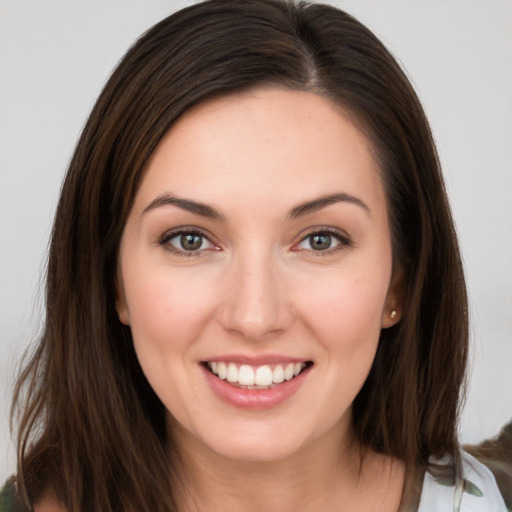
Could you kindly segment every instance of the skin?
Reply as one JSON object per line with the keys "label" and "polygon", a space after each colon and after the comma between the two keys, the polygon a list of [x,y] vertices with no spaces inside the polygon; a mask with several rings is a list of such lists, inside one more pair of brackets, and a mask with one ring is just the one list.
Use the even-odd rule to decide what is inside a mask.
{"label": "skin", "polygon": [[[123,323],[131,327],[137,356],[150,384],[169,412],[168,423],[194,482],[187,482],[191,493],[178,495],[183,510],[369,510],[398,511],[405,471],[400,462],[368,451],[361,466],[361,448],[351,438],[351,405],[368,374],[376,352],[380,331],[399,321],[402,305],[400,280],[392,274],[391,244],[385,194],[368,139],[337,106],[312,93],[263,88],[202,103],[182,116],[162,140],[150,160],[125,227],[120,249],[117,310]],[[219,399],[208,383],[202,363],[227,354],[292,357],[313,363],[297,392],[277,406],[261,410],[241,409]],[[161,199],[172,196],[206,204],[220,214],[213,219]],[[185,251],[176,230],[201,232],[198,249]],[[345,195],[294,217],[298,206],[335,193]],[[319,251],[313,249],[311,233],[333,232]]]}

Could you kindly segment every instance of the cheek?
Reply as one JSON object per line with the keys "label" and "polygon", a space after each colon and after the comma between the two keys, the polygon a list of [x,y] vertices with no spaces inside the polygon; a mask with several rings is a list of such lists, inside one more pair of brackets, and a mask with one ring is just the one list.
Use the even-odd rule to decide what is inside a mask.
{"label": "cheek", "polygon": [[325,423],[337,421],[340,411],[347,411],[366,380],[374,360],[381,331],[381,316],[387,288],[387,282],[380,283],[376,275],[378,286],[371,286],[368,279],[353,277],[325,282],[323,287],[317,287],[302,303],[302,317],[305,321],[309,331],[322,347],[325,358],[322,358],[321,375],[322,387],[317,399],[324,405],[323,410]]}
{"label": "cheek", "polygon": [[329,391],[324,398],[333,405],[333,409],[342,410],[347,409],[366,379],[374,360],[380,336],[382,313],[386,298],[391,266],[384,257],[384,265],[376,259],[350,263],[328,276],[318,276],[314,287],[309,287],[310,293],[301,297],[301,314],[310,332],[322,347],[327,363],[323,368],[323,376],[326,387]]}
{"label": "cheek", "polygon": [[321,338],[326,340],[351,338],[351,335],[362,335],[364,340],[367,334],[377,338],[381,327],[381,317],[386,297],[387,281],[381,275],[364,277],[353,274],[343,277],[331,276],[322,281],[318,281],[313,288],[309,287],[310,292],[301,298],[301,309],[311,328],[322,333]]}
{"label": "cheek", "polygon": [[125,294],[127,301],[134,347],[141,367],[152,388],[169,411],[184,423],[190,422],[196,412],[195,388],[199,385],[194,375],[196,368],[197,353],[195,348],[212,316],[215,288],[214,279],[203,272],[189,272],[172,269],[167,265],[145,266],[144,272],[140,272],[140,267],[130,261],[124,270]]}
{"label": "cheek", "polygon": [[185,349],[189,342],[199,336],[213,309],[215,288],[212,278],[203,272],[180,272],[163,266],[146,269],[143,273],[134,271],[130,272],[130,267],[126,268],[125,281],[128,285],[125,290],[132,332],[136,347],[142,344],[151,344],[162,350],[168,350],[171,346],[174,351]]}

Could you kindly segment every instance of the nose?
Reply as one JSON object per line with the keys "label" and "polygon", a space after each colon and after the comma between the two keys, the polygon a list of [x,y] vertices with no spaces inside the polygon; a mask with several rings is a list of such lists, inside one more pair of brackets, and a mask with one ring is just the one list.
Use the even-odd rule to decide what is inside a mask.
{"label": "nose", "polygon": [[277,263],[271,254],[260,254],[256,251],[245,251],[244,255],[240,253],[231,263],[224,282],[222,306],[220,316],[224,329],[241,335],[248,340],[254,341],[268,339],[285,331],[289,326],[293,318],[292,309],[286,289],[285,281]]}

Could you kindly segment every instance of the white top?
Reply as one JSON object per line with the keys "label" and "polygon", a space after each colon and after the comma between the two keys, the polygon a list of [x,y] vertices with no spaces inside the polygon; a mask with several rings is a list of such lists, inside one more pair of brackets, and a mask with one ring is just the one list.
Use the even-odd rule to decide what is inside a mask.
{"label": "white top", "polygon": [[[463,478],[454,485],[440,476],[435,477],[429,472],[425,473],[418,512],[507,512],[506,506],[498,488],[494,477],[490,470],[469,454],[462,452],[462,470]],[[440,464],[446,461],[435,461]]]}

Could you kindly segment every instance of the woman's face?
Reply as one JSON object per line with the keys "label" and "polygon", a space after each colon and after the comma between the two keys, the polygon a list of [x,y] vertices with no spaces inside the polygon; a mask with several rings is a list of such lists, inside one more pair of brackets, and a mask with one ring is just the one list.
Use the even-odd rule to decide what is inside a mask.
{"label": "woman's face", "polygon": [[380,331],[398,321],[389,314],[401,308],[398,285],[393,284],[390,234],[384,191],[367,138],[334,105],[312,93],[275,89],[262,89],[209,101],[187,112],[168,132],[150,159],[121,240],[117,308],[123,322],[131,326],[136,353],[147,379],[165,407],[184,448],[201,449],[227,457],[246,460],[278,460],[316,445],[342,442],[349,428],[352,402],[365,381],[375,355]]}

